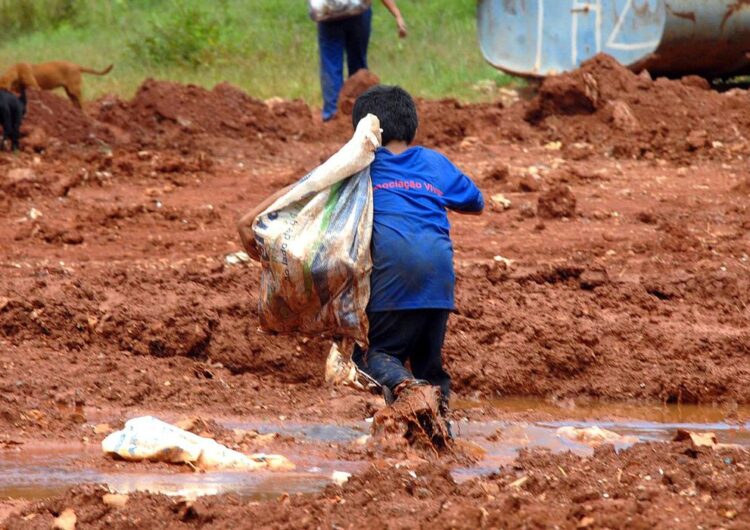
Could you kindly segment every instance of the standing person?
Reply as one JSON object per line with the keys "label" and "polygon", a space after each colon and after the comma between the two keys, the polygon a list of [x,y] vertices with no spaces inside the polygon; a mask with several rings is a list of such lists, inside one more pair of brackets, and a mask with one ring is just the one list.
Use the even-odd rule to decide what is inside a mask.
{"label": "standing person", "polygon": [[[371,0],[348,0],[344,2],[331,0],[310,0],[310,9],[313,19],[317,21],[320,58],[320,66],[321,86],[324,103],[322,113],[323,120],[328,121],[336,115],[339,94],[343,84],[343,76],[344,54],[346,54],[348,77],[362,69],[367,69],[367,52],[371,31],[371,23],[372,15]],[[394,0],[381,0],[383,4],[395,18],[398,27],[399,37],[404,38],[407,34],[406,24]]]}

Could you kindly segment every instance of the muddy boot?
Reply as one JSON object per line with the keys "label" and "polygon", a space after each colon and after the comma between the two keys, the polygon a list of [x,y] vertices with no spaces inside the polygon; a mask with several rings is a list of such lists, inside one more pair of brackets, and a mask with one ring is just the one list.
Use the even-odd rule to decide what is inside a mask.
{"label": "muddy boot", "polygon": [[395,401],[394,393],[393,392],[390,388],[383,384],[382,389],[382,394],[386,404],[388,406],[392,405]]}
{"label": "muddy boot", "polygon": [[448,437],[451,440],[455,439],[453,434],[449,417],[450,408],[449,410],[449,399],[441,395],[439,403],[439,414],[444,422]]}
{"label": "muddy boot", "polygon": [[411,388],[425,385],[429,386],[429,382],[421,379],[409,379],[401,382],[395,388],[391,389],[384,386],[383,394],[387,405],[392,405],[399,397],[404,392],[408,392]]}
{"label": "muddy boot", "polygon": [[395,396],[395,400],[392,405],[381,410],[375,414],[372,429],[374,438],[389,445],[393,445],[394,441],[401,440],[405,446],[417,447],[438,453],[448,448],[450,441],[442,419],[439,414],[440,389],[424,381],[418,380],[408,380],[397,386],[392,392]]}

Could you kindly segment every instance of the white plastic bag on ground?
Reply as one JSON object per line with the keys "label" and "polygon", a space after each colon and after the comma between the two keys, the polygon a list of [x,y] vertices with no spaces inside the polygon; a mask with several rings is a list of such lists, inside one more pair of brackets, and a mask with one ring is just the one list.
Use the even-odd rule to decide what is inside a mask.
{"label": "white plastic bag on ground", "polygon": [[200,469],[230,469],[253,470],[263,469],[282,470],[293,469],[295,465],[281,455],[269,455],[261,454],[247,455],[230,449],[211,439],[202,437],[179,428],[150,416],[133,418],[126,422],[124,429],[111,434],[102,441],[102,448],[105,453],[117,455],[124,459],[134,461],[146,460],[190,464]]}
{"label": "white plastic bag on ground", "polygon": [[253,225],[253,232],[260,251],[262,265],[259,307],[260,323],[264,329],[276,332],[293,332],[311,335],[325,334],[329,336],[354,339],[363,346],[367,345],[368,322],[365,312],[370,293],[369,277],[372,266],[370,247],[372,228],[372,190],[368,168],[374,158],[374,152],[380,144],[380,128],[378,118],[369,114],[360,121],[352,138],[342,149],[300,181],[288,192],[257,217]]}

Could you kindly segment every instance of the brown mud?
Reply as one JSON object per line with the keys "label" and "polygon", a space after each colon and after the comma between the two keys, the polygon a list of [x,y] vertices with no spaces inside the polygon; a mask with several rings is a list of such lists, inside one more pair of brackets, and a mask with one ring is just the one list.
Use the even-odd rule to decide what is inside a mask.
{"label": "brown mud", "polygon": [[[227,84],[207,89],[148,79],[130,102],[109,96],[87,105],[83,114],[56,93],[30,93],[22,154],[0,153],[0,368],[0,444],[7,448],[23,440],[99,440],[92,428],[102,420],[116,425],[138,413],[319,421],[360,420],[377,412],[377,398],[323,386],[326,340],[266,335],[257,329],[258,267],[232,258],[241,249],[234,224],[240,215],[270,193],[304,175],[337,149],[352,129],[345,116],[324,124],[304,102],[256,99]],[[718,403],[728,411],[750,401],[750,219],[747,160],[750,155],[750,95],[743,89],[717,94],[695,79],[667,80],[632,74],[607,58],[598,56],[578,71],[544,81],[536,98],[528,102],[467,105],[453,100],[419,101],[420,121],[417,142],[443,151],[480,185],[489,205],[483,217],[452,217],[457,281],[457,312],[451,317],[444,352],[459,397],[533,396],[559,403],[583,398],[689,404]],[[530,517],[538,505],[532,500],[506,501]],[[664,512],[648,503],[641,515],[661,522]],[[489,204],[498,193],[511,202],[509,208]],[[652,457],[667,463],[673,450],[665,447]],[[584,513],[564,513],[565,520],[580,523]],[[147,500],[157,510],[172,510],[161,500]],[[604,468],[621,457],[599,455]],[[729,478],[709,461],[706,470]],[[318,499],[330,511],[339,505]]]}
{"label": "brown mud", "polygon": [[750,524],[748,498],[750,491],[750,457],[745,450],[696,448],[687,442],[639,444],[616,453],[610,444],[598,448],[591,457],[535,451],[522,453],[515,463],[499,473],[457,484],[447,468],[435,463],[396,467],[375,464],[340,487],[332,485],[317,495],[284,495],[273,501],[251,502],[234,495],[204,497],[190,501],[143,493],[131,494],[122,508],[103,503],[107,489],[95,486],[77,487],[62,495],[33,504],[5,521],[9,530],[49,528],[55,518],[68,509],[74,510],[80,528],[134,528],[148,523],[164,528],[225,528],[250,522],[257,528],[352,528],[364,526],[376,528],[623,528],[744,528]]}

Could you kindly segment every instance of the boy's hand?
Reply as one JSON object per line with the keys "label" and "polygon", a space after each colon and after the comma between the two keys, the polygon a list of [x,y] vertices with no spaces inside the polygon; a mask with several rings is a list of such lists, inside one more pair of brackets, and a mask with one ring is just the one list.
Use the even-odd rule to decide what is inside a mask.
{"label": "boy's hand", "polygon": [[261,262],[260,251],[255,240],[253,238],[246,246],[246,251],[249,257],[255,261]]}
{"label": "boy's hand", "polygon": [[405,21],[402,16],[399,15],[396,20],[398,28],[399,36],[400,38],[404,38],[407,37],[408,33],[407,27]]}

